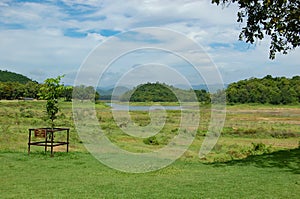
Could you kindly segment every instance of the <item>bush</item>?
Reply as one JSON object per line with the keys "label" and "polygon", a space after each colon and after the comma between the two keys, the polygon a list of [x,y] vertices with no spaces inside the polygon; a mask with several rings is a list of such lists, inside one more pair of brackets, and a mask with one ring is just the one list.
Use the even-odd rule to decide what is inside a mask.
{"label": "bush", "polygon": [[143,139],[144,144],[151,145],[159,145],[159,143],[156,137],[154,136],[153,136]]}
{"label": "bush", "polygon": [[272,146],[266,146],[265,144],[261,143],[252,143],[252,148],[249,150],[250,154],[255,155],[260,155],[266,153],[270,153],[272,150]]}

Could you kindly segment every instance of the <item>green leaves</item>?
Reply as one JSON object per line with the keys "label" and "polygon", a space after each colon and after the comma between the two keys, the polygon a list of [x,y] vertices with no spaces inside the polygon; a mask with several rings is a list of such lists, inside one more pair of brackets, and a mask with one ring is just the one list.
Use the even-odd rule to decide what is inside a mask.
{"label": "green leaves", "polygon": [[39,95],[41,99],[47,100],[50,99],[58,99],[61,94],[62,94],[64,90],[64,86],[60,84],[61,79],[65,76],[63,75],[64,76],[59,76],[56,78],[49,78],[45,80],[43,85],[41,86]]}
{"label": "green leaves", "polygon": [[63,76],[59,76],[56,78],[49,78],[45,80],[43,85],[41,86],[39,95],[41,99],[47,100],[46,107],[46,109],[48,117],[51,121],[51,127],[54,128],[55,124],[54,125],[54,120],[57,118],[56,115],[59,111],[58,101],[59,97],[63,94],[64,90],[64,87],[60,82],[64,75]]}
{"label": "green leaves", "polygon": [[273,78],[271,75],[267,75],[267,76],[261,79],[253,78],[246,80],[239,81],[235,83],[230,84],[226,90],[227,100],[230,103],[259,103],[263,104],[267,103],[272,104],[295,104],[300,103],[300,76],[295,76],[291,79],[283,77],[277,77]]}
{"label": "green leaves", "polygon": [[262,40],[265,36],[265,35],[269,35],[271,39],[270,45],[269,58],[274,60],[276,53],[280,53],[287,54],[291,50],[297,48],[300,44],[300,0],[263,0],[259,1],[255,0],[212,0],[212,3],[223,6],[228,5],[231,3],[237,3],[239,6],[239,11],[237,14],[237,21],[241,23],[245,21],[246,25],[242,29],[242,30],[238,38],[252,44],[258,40]]}
{"label": "green leaves", "polygon": [[80,85],[81,86],[77,86],[72,89],[73,93],[73,99],[78,99],[82,101],[85,100],[89,100],[94,101],[98,100],[100,96],[98,92],[92,86],[88,86]]}

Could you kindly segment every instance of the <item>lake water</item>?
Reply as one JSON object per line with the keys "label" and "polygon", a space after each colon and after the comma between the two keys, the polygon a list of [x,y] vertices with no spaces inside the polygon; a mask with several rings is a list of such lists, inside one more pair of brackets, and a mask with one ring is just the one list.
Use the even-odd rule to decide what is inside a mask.
{"label": "lake water", "polygon": [[160,106],[156,105],[152,106],[131,106],[133,105],[128,106],[114,103],[107,103],[107,105],[111,106],[113,110],[127,110],[129,109],[131,111],[146,111],[159,109],[172,110],[181,110],[181,106]]}

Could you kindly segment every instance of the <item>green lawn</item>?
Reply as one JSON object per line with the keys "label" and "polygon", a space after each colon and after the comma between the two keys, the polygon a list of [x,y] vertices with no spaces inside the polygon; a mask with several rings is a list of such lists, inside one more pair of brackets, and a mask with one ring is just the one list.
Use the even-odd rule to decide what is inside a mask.
{"label": "green lawn", "polygon": [[54,158],[50,158],[42,153],[32,153],[29,157],[25,153],[15,152],[0,152],[1,167],[0,174],[2,179],[0,182],[0,198],[39,198],[43,197],[54,198],[296,198],[299,196],[300,184],[300,149],[295,149],[288,151],[279,151],[267,155],[253,156],[247,158],[243,160],[237,160],[224,163],[206,163],[178,161],[168,167],[158,171],[141,174],[131,174],[119,172],[104,166],[87,153],[81,152],[72,152],[68,154],[59,151]]}
{"label": "green lawn", "polygon": [[[55,156],[51,159],[49,152],[45,155],[42,147],[32,147],[32,153],[28,157],[27,150],[28,128],[37,127],[44,127],[48,125],[44,117],[44,108],[45,102],[0,101],[0,198],[39,198],[43,197],[54,198],[299,198],[300,192],[300,151],[299,147],[300,123],[300,108],[295,106],[245,105],[227,106],[227,117],[222,135],[215,147],[206,158],[199,159],[198,153],[206,131],[210,115],[208,106],[201,107],[201,121],[198,132],[193,143],[183,156],[171,165],[158,171],[140,174],[123,173],[107,167],[102,164],[86,151],[76,131],[72,118],[72,103],[61,103],[62,111],[57,121],[57,126],[71,128],[70,153],[64,153],[65,146],[55,148]],[[142,148],[147,151],[162,147],[168,142],[169,138],[175,135],[179,120],[178,111],[169,111],[166,125],[157,136],[159,145],[147,145],[142,140],[123,134],[113,121],[110,109],[102,104],[96,104],[97,114],[102,127],[111,141],[127,150],[136,152]],[[131,116],[135,122],[145,125],[149,120],[148,115],[143,112],[132,112]],[[260,146],[256,151],[255,146]]]}
{"label": "green lawn", "polygon": [[203,163],[178,161],[168,167],[158,171],[142,174],[131,174],[119,172],[104,166],[87,153],[81,152],[59,153],[53,158],[37,152],[28,156],[24,153],[10,152],[0,152],[1,167],[0,174],[2,179],[0,182],[0,198],[39,198],[43,197],[58,198],[171,198],[297,198],[300,193],[300,149],[295,149],[288,151],[280,151],[265,155],[248,157],[247,159],[231,161],[224,163]]}

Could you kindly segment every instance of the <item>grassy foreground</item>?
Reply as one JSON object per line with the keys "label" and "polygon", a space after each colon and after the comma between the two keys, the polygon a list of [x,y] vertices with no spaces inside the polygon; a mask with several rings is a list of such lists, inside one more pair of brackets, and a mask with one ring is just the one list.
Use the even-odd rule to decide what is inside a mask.
{"label": "grassy foreground", "polygon": [[56,153],[55,157],[51,158],[39,153],[35,153],[28,157],[25,153],[3,152],[0,153],[1,166],[0,174],[3,178],[0,182],[0,198],[40,198],[44,197],[53,198],[296,198],[299,196],[300,184],[300,176],[299,163],[300,149],[295,149],[288,151],[279,151],[271,154],[252,157],[242,160],[219,163],[206,164],[194,162],[177,161],[172,165],[159,171],[142,174],[132,174],[122,173],[104,166],[87,153],[81,152],[73,152],[69,154],[62,153]]}
{"label": "grassy foreground", "polygon": [[[27,155],[27,129],[34,127],[44,127],[48,125],[44,117],[44,102],[34,102],[0,101],[0,198],[39,198],[43,197],[54,198],[298,198],[300,187],[300,151],[299,147],[300,121],[300,108],[296,106],[241,105],[227,107],[227,117],[222,136],[213,150],[205,159],[199,159],[197,155],[207,129],[209,117],[209,109],[201,106],[201,123],[194,142],[186,153],[173,164],[159,171],[141,174],[133,174],[123,173],[104,166],[85,150],[74,128],[70,103],[62,103],[62,113],[57,121],[57,126],[71,127],[71,148],[68,154],[64,152],[64,147],[55,148],[55,157],[51,158],[43,153],[43,147],[32,147],[32,152],[30,156]],[[100,103],[97,107],[99,120],[108,137],[114,142],[128,151],[152,150],[161,147],[175,134],[178,123],[178,112],[174,111],[168,112],[168,118],[165,126],[157,136],[157,145],[150,145],[142,139],[137,139],[124,135],[113,121],[108,107]],[[149,118],[145,112],[132,112],[132,118],[142,126],[148,123]]]}

